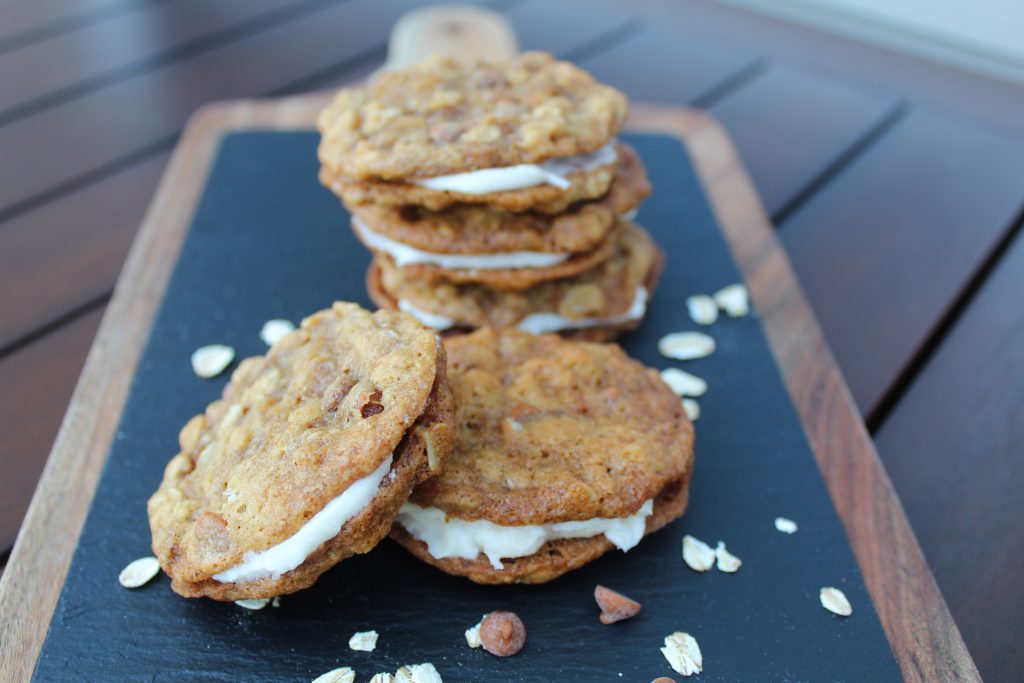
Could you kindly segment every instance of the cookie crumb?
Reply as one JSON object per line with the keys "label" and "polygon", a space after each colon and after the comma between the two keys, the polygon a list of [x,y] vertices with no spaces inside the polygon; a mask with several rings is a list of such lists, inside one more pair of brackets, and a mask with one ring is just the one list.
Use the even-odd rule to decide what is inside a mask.
{"label": "cookie crumb", "polygon": [[677,360],[688,360],[701,358],[709,355],[715,351],[716,347],[714,339],[708,335],[701,332],[677,332],[663,336],[658,343],[658,350],[663,356]]}
{"label": "cookie crumb", "polygon": [[673,670],[685,677],[702,672],[702,654],[696,640],[686,632],[676,632],[664,638],[665,646],[660,649]]}
{"label": "cookie crumb", "polygon": [[230,346],[215,344],[201,347],[193,352],[191,359],[191,363],[194,373],[200,378],[213,378],[220,374],[231,364],[235,356],[235,350]]}
{"label": "cookie crumb", "polygon": [[696,323],[702,325],[710,325],[717,321],[718,313],[718,305],[712,297],[703,294],[699,294],[688,297],[686,301],[689,314],[692,320]]}
{"label": "cookie crumb", "polygon": [[440,675],[432,664],[427,663],[402,666],[396,673],[395,678],[395,683],[443,683]]}
{"label": "cookie crumb", "polygon": [[718,570],[727,573],[735,573],[742,565],[742,561],[737,557],[729,552],[726,548],[724,542],[719,541],[715,550]]}
{"label": "cookie crumb", "polygon": [[295,325],[291,321],[282,319],[273,319],[265,322],[260,331],[260,338],[267,346],[271,346],[295,329]]}
{"label": "cookie crumb", "polygon": [[270,602],[270,598],[260,598],[258,599],[250,599],[236,600],[235,604],[246,609],[256,611],[265,608]]}
{"label": "cookie crumb", "polygon": [[852,607],[845,595],[841,590],[833,587],[824,587],[820,589],[819,598],[822,606],[827,610],[840,616],[847,617],[852,614]]}
{"label": "cookie crumb", "polygon": [[350,638],[349,643],[350,649],[357,651],[371,652],[375,650],[379,634],[374,630],[363,632],[357,632]]}
{"label": "cookie crumb", "polygon": [[156,557],[150,556],[146,556],[135,560],[128,564],[119,574],[118,580],[123,587],[128,588],[135,588],[143,586],[155,577],[160,572],[160,567],[159,562]]}
{"label": "cookie crumb", "polygon": [[774,522],[776,529],[782,533],[793,534],[798,530],[797,524],[792,520],[781,517],[777,517]]}
{"label": "cookie crumb", "polygon": [[677,368],[666,368],[660,372],[663,381],[671,388],[673,392],[680,396],[698,397],[704,395],[708,388],[706,381],[697,376]]}
{"label": "cookie crumb", "polygon": [[603,586],[597,585],[594,592],[594,598],[602,612],[599,618],[602,624],[609,625],[636,616],[641,610],[641,604],[617,592]]}
{"label": "cookie crumb", "polygon": [[713,298],[719,307],[731,317],[739,317],[746,316],[749,312],[749,299],[746,287],[741,282],[728,286],[720,290],[713,295]]}
{"label": "cookie crumb", "polygon": [[682,555],[684,560],[689,567],[695,571],[702,572],[708,571],[716,563],[716,555],[714,550],[705,543],[688,534],[684,536],[682,543]]}
{"label": "cookie crumb", "polygon": [[350,667],[342,667],[330,671],[323,674],[314,679],[311,683],[354,683],[355,679],[355,673]]}
{"label": "cookie crumb", "polygon": [[505,657],[517,654],[524,646],[526,639],[526,631],[525,626],[521,620],[515,613],[503,611],[495,611],[485,616],[481,623],[479,634],[482,646],[487,651],[499,657]]}

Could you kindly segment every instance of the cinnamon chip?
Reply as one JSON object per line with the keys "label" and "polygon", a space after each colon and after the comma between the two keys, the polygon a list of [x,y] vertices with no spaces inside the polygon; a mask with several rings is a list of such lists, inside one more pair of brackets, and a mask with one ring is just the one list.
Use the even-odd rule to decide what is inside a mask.
{"label": "cinnamon chip", "polygon": [[600,585],[595,588],[594,595],[595,599],[602,612],[599,618],[602,624],[608,625],[636,616],[641,610],[641,604],[617,592]]}
{"label": "cinnamon chip", "polygon": [[503,611],[495,611],[485,616],[481,623],[479,634],[483,648],[490,653],[500,657],[505,657],[517,654],[524,646],[526,639],[526,631],[525,626],[521,620],[515,613]]}

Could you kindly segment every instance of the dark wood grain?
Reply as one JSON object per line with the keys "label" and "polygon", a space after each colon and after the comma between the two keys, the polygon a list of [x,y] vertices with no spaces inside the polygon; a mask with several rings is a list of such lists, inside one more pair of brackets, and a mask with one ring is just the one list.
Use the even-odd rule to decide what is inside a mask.
{"label": "dark wood grain", "polygon": [[712,104],[708,109],[727,129],[770,215],[774,216],[800,197],[810,187],[881,124],[897,105],[895,98],[822,79],[810,73],[780,65],[774,65],[750,81]]}
{"label": "dark wood grain", "polygon": [[1024,202],[1024,142],[917,110],[899,122],[878,142],[812,197],[780,227],[781,237],[862,413],[870,416],[930,335],[950,305],[1017,216]]}
{"label": "dark wood grain", "polygon": [[725,46],[709,44],[691,35],[686,36],[652,27],[647,27],[597,53],[580,59],[579,64],[599,79],[621,89],[634,100],[668,104],[693,104],[708,96],[725,82],[753,66],[757,56],[740,46]]}
{"label": "dark wood grain", "polygon": [[1024,288],[1024,234],[1020,234],[876,435],[876,443],[907,510],[928,561],[985,680],[1024,680],[1024,664],[1019,641],[1024,629],[1024,594],[1019,581],[1024,572],[1024,538],[1019,525],[1024,516],[1024,470],[1021,466],[1024,438],[1024,309],[1019,305]]}
{"label": "dark wood grain", "polygon": [[[684,137],[713,206],[748,281],[772,345],[858,559],[882,621],[904,673],[909,680],[934,680],[938,672],[964,680],[978,680],[970,659],[944,605],[843,384],[753,190],[725,134],[710,119],[697,113],[635,107],[633,129],[669,131]],[[177,251],[218,137],[228,130],[250,127],[307,127],[324,101],[323,96],[274,102],[227,105],[207,110],[196,119],[178,151],[127,264],[26,521],[25,527],[0,583],[0,608],[11,626],[0,634],[0,667],[22,678],[29,673],[54,605],[102,463],[127,393],[129,381]]]}
{"label": "dark wood grain", "polygon": [[134,76],[0,128],[0,175],[6,179],[0,187],[0,218],[11,209],[56,188],[87,181],[91,175],[134,162],[170,147],[188,115],[203,103],[216,98],[250,96],[295,90],[315,71],[342,72],[359,67],[359,59],[374,49],[382,50],[388,30],[401,13],[420,4],[409,0],[393,0],[384,4],[370,0],[349,0],[272,26],[193,57]]}
{"label": "dark wood grain", "polygon": [[66,195],[6,222],[0,229],[0,290],[6,294],[0,298],[0,348],[4,348],[86,304],[110,293],[132,240],[170,154],[163,153],[86,188]]}
{"label": "dark wood grain", "polygon": [[233,32],[249,30],[260,21],[273,21],[284,10],[300,10],[310,0],[222,0],[212,3],[201,0],[180,0],[173,2],[141,5],[138,10],[114,16],[106,21],[87,25],[77,30],[36,42],[5,54],[0,61],[0,82],[5,86],[0,92],[0,121],[9,121],[14,114],[26,115],[52,101],[68,98],[156,63],[211,48],[231,38]]}
{"label": "dark wood grain", "polygon": [[0,554],[6,553],[11,547],[58,429],[61,415],[65,411],[103,313],[103,308],[99,307],[33,344],[0,359],[0,384],[4,389],[0,396],[0,450],[0,470],[4,473],[0,480]]}

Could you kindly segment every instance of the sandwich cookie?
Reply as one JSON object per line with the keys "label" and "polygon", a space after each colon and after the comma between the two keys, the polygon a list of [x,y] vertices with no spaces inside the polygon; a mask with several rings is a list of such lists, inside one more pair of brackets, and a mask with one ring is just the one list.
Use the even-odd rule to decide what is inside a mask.
{"label": "sandwich cookie", "polygon": [[505,211],[537,210],[555,214],[576,201],[604,196],[613,178],[617,155],[614,139],[626,117],[626,98],[615,89],[595,82],[589,74],[548,54],[533,52],[505,61],[464,62],[437,56],[403,70],[381,73],[363,87],[343,89],[319,116],[321,179],[351,206],[367,202],[390,205],[417,204],[436,211],[456,203],[483,203]]}
{"label": "sandwich cookie", "polygon": [[553,332],[591,341],[606,341],[639,324],[645,315],[647,304],[655,289],[664,257],[644,229],[634,223],[620,222],[608,238],[614,254],[594,268],[572,277],[547,281],[521,291],[504,291],[477,284],[454,284],[417,276],[407,268],[398,268],[388,256],[379,255],[374,259],[367,276],[367,286],[371,297],[380,308],[409,312],[427,325],[440,330],[465,330],[488,326],[499,328],[514,327],[537,334]]}
{"label": "sandwich cookie", "polygon": [[394,517],[415,485],[439,471],[453,444],[453,402],[446,375],[445,353],[435,333],[407,314],[381,311],[372,314],[355,305],[341,302],[304,320],[300,328],[275,343],[265,356],[243,360],[219,399],[185,425],[179,436],[180,452],[167,465],[161,485],[148,503],[153,549],[177,594],[231,600],[271,597],[306,588],[334,564],[354,554],[368,552],[386,535]]}
{"label": "sandwich cookie", "polygon": [[555,335],[534,336],[520,331],[484,329],[471,334],[446,338],[450,378],[457,408],[455,448],[442,474],[420,485],[398,515],[390,536],[420,559],[448,573],[467,577],[478,583],[543,583],[615,549],[630,551],[644,537],[682,515],[686,505],[693,458],[694,431],[675,395],[654,371],[627,357],[617,345],[567,341]]}
{"label": "sandwich cookie", "polygon": [[433,212],[411,205],[400,208],[366,204],[353,207],[352,227],[359,239],[372,251],[388,255],[397,266],[415,269],[414,274],[421,276],[433,275],[452,282],[479,282],[493,287],[521,289],[549,279],[571,276],[595,265],[608,233],[623,214],[628,216],[651,191],[641,161],[632,149],[621,144],[622,151],[614,182],[608,194],[598,200],[579,204],[566,213],[555,216],[533,212],[514,213],[493,211],[478,205],[462,204],[440,212]]}

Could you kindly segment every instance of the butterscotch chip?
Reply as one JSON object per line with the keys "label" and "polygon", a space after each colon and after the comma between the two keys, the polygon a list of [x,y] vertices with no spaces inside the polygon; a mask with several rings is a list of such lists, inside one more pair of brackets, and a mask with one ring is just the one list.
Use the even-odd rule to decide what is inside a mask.
{"label": "butterscotch chip", "polygon": [[477,204],[459,204],[442,211],[432,211],[416,205],[390,206],[379,204],[354,204],[349,209],[375,233],[424,252],[446,254],[471,255],[521,251],[564,253],[582,253],[596,249],[621,216],[634,209],[651,191],[639,156],[628,145],[620,144],[615,179],[608,193],[597,200],[580,204],[563,213],[552,215],[531,211],[516,213],[501,211]]}
{"label": "butterscotch chip", "polygon": [[[651,296],[656,285],[663,257],[645,230],[633,223],[621,223],[609,239],[614,241],[615,253],[600,265],[577,276],[545,282],[522,291],[502,291],[476,284],[456,285],[413,276],[404,268],[399,268],[387,257],[376,257],[368,275],[367,284],[371,298],[380,307],[394,310],[408,307],[442,319],[450,328],[469,329],[487,326],[499,328],[522,326],[532,331],[568,331],[571,336],[596,341],[605,341],[641,323],[643,311],[635,318],[629,315],[643,287],[644,302]],[[539,315],[556,315],[565,320],[552,329],[533,329]],[[598,321],[595,325],[575,321]],[[579,329],[571,329],[578,324],[588,325]]]}
{"label": "butterscotch chip", "polygon": [[621,128],[627,109],[626,97],[613,88],[597,83],[590,75],[567,62],[562,62],[545,53],[528,52],[506,61],[463,61],[437,56],[402,70],[381,72],[364,86],[342,89],[317,119],[322,138],[318,154],[324,169],[353,180],[426,178],[481,169],[533,163],[595,151],[607,143]]}
{"label": "butterscotch chip", "polygon": [[502,611],[495,611],[485,616],[480,625],[479,637],[482,647],[490,653],[500,657],[505,657],[517,654],[525,646],[526,636],[525,625],[515,613]]}
{"label": "butterscotch chip", "polygon": [[[167,465],[161,485],[148,504],[153,549],[176,592],[189,597],[206,596],[222,600],[262,599],[289,593],[311,585],[325,570],[348,556],[369,551],[384,535],[415,484],[432,474],[428,461],[427,434],[437,461],[443,461],[451,450],[453,405],[446,377],[445,353],[435,333],[405,314],[385,312],[370,313],[353,304],[339,303],[304,320],[300,329],[278,341],[266,355],[241,362],[220,398],[186,424],[179,436],[180,451]],[[314,516],[353,485],[376,475],[364,506],[354,511],[334,537],[327,538],[290,569],[248,569],[236,579],[216,576],[293,537]]]}
{"label": "butterscotch chip", "polygon": [[641,610],[641,604],[617,592],[600,585],[595,587],[594,598],[601,610],[600,620],[602,624],[608,625],[636,616]]}
{"label": "butterscotch chip", "polygon": [[[636,541],[679,517],[685,508],[692,465],[693,430],[678,399],[654,371],[629,358],[617,345],[567,341],[555,335],[536,336],[518,331],[485,328],[471,334],[446,338],[449,360],[449,374],[456,400],[456,444],[443,472],[417,487],[409,501],[417,507],[439,510],[447,520],[462,522],[484,521],[507,527],[635,517],[648,510],[649,516],[641,516]],[[546,540],[532,555],[490,558],[481,550],[476,557],[433,557],[426,543],[410,533],[401,514],[392,529],[392,537],[416,556],[450,574],[461,575],[480,583],[537,583],[549,581],[617,547],[604,534]]]}

